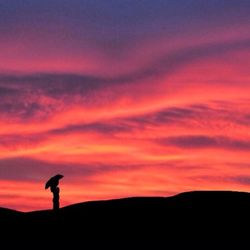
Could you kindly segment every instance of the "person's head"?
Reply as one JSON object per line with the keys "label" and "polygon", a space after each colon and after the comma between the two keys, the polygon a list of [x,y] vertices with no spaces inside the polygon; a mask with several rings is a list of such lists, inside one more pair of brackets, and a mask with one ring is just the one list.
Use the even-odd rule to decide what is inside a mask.
{"label": "person's head", "polygon": [[51,192],[55,193],[53,192],[59,192],[60,190],[58,186],[51,186],[50,188]]}
{"label": "person's head", "polygon": [[51,192],[55,192],[57,187],[58,186],[52,185],[54,186],[50,186],[50,188]]}

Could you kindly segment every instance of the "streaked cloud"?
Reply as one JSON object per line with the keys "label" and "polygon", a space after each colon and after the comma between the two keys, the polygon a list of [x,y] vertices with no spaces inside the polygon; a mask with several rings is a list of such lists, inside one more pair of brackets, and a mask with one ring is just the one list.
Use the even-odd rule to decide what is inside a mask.
{"label": "streaked cloud", "polygon": [[172,137],[161,140],[164,143],[182,148],[194,148],[198,149],[207,148],[218,148],[234,150],[245,150],[249,151],[250,149],[250,141],[248,140],[239,140],[227,137],[220,136],[214,137],[210,136],[198,135],[189,135],[185,136],[182,136]]}
{"label": "streaked cloud", "polygon": [[184,191],[204,189],[230,189],[248,191],[250,138],[249,131],[250,55],[249,16],[250,6],[249,1],[239,0],[189,0],[170,1],[100,0],[62,0],[48,1],[13,0],[0,2],[0,46],[1,50],[0,73],[0,205],[23,210],[50,208],[51,194],[43,189],[44,181],[52,175],[59,172],[65,175],[62,185],[62,205],[88,200],[145,195],[170,195]]}

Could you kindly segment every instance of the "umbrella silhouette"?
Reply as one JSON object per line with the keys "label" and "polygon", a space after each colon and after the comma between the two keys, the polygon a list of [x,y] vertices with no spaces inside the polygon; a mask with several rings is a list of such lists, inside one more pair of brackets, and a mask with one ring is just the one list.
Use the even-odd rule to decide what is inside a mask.
{"label": "umbrella silhouette", "polygon": [[50,187],[55,187],[59,184],[59,180],[64,177],[63,175],[59,174],[56,175],[52,177],[47,181],[45,185],[45,189],[48,189]]}

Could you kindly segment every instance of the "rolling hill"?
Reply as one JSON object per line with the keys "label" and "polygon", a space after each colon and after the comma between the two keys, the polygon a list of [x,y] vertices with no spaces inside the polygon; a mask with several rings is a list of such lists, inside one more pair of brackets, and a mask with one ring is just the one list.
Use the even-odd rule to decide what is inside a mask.
{"label": "rolling hill", "polygon": [[215,241],[228,242],[248,240],[249,236],[250,218],[250,193],[227,191],[196,191],[183,193],[170,197],[136,197],[112,200],[87,202],[76,204],[61,208],[57,213],[49,210],[43,211],[37,211],[24,213],[12,210],[0,208],[0,218],[2,231],[1,235],[3,239],[10,238],[41,242],[50,241],[55,241],[62,245],[64,241],[71,242],[115,242],[113,241],[125,242],[136,241],[146,245],[153,242],[195,242],[211,242]]}

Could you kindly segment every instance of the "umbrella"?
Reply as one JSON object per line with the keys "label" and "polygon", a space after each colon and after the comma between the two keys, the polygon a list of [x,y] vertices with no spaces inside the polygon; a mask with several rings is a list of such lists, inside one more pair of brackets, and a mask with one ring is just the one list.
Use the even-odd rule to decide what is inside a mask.
{"label": "umbrella", "polygon": [[47,189],[52,186],[57,186],[59,184],[59,180],[65,176],[62,176],[64,175],[58,174],[52,177],[47,181],[45,185],[45,189]]}

